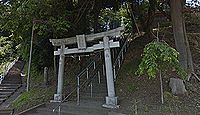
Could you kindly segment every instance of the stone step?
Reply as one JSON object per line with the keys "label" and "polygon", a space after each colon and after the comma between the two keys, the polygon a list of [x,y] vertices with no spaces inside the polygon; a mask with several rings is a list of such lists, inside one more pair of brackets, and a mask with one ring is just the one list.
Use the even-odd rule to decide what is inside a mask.
{"label": "stone step", "polygon": [[1,85],[0,83],[0,87],[5,86],[3,87],[7,86],[5,87],[10,86],[18,86],[19,87],[23,84],[18,84],[6,83],[2,83]]}
{"label": "stone step", "polygon": [[[107,91],[103,91],[102,89],[102,91],[98,91],[92,90],[92,94],[95,95],[103,95],[107,94]],[[80,91],[81,96],[82,95],[86,95],[91,93],[91,90],[86,90],[84,91]]]}
{"label": "stone step", "polygon": [[84,100],[95,101],[100,101],[105,100],[105,96],[103,97],[104,96],[97,97],[85,96],[81,96],[80,99],[80,101]]}
{"label": "stone step", "polygon": [[[94,87],[98,87],[99,89],[99,87],[103,88],[107,88],[107,84],[99,83],[101,84],[97,83],[92,83],[93,88]],[[87,87],[91,86],[90,85],[89,83]]]}
{"label": "stone step", "polygon": [[[19,115],[59,115],[58,112],[53,112],[52,110],[44,109],[45,110],[41,109],[41,110],[30,111]],[[68,113],[64,113],[62,111],[60,115],[78,115],[76,114]]]}
{"label": "stone step", "polygon": [[15,92],[0,92],[0,95],[10,95],[14,93]]}
{"label": "stone step", "polygon": [[20,84],[22,82],[14,81],[2,81],[3,84]]}
{"label": "stone step", "polygon": [[11,109],[0,109],[0,115],[12,115],[13,110]]}
{"label": "stone step", "polygon": [[[106,86],[107,82],[105,81],[100,81],[101,82],[99,83],[100,82],[97,80],[91,82],[94,83],[92,84],[105,84]],[[80,83],[86,82],[84,81],[80,81]],[[90,84],[89,82],[88,84]]]}
{"label": "stone step", "polygon": [[68,108],[65,110],[63,110],[63,112],[67,111],[71,111],[71,113],[75,113],[81,115],[106,115],[107,113],[107,109],[103,108],[102,107],[103,101],[99,101],[87,100],[81,100],[80,103],[81,104],[77,106],[76,102],[73,102],[63,103],[61,110],[63,108]]}
{"label": "stone step", "polygon": [[92,87],[92,92],[97,93],[102,93],[107,92],[107,87],[103,87],[91,86],[93,87],[88,86],[79,90],[81,91],[79,92],[90,92]]}
{"label": "stone step", "polygon": [[[81,100],[80,105],[77,105],[76,102],[67,102],[62,104],[61,109],[62,114],[65,115],[71,114],[78,115],[107,115],[108,111],[107,109],[103,108],[102,107],[103,101],[94,101],[90,100],[84,101],[86,100]],[[45,108],[39,108],[36,110],[43,111],[51,111],[56,107],[58,106],[56,105],[51,104],[49,105]],[[56,109],[56,112],[58,112],[58,109]]]}
{"label": "stone step", "polygon": [[15,91],[21,87],[21,85],[15,84],[16,85],[12,84],[0,84],[0,91],[10,90],[11,92],[11,90]]}
{"label": "stone step", "polygon": [[91,98],[91,94],[89,93],[83,93],[85,94],[81,94],[80,97],[80,98],[85,99],[91,99],[92,98],[97,99],[101,99],[106,98],[104,97],[108,95],[106,93],[98,94],[93,93]]}
{"label": "stone step", "polygon": [[3,80],[2,83],[5,84],[21,84],[21,82],[16,80]]}
{"label": "stone step", "polygon": [[[8,98],[0,98],[0,103],[2,103]],[[1,114],[0,113],[0,115],[1,115]]]}
{"label": "stone step", "polygon": [[0,98],[6,98],[10,96],[7,95],[0,95]]}
{"label": "stone step", "polygon": [[20,87],[18,86],[0,86],[0,89],[18,89]]}
{"label": "stone step", "polygon": [[[101,89],[93,88],[92,89],[92,93],[107,93],[107,89],[103,89],[99,88]],[[91,92],[91,88],[86,88],[88,89],[80,90],[81,93],[90,93]]]}
{"label": "stone step", "polygon": [[0,115],[12,115],[11,112],[1,112],[0,110]]}
{"label": "stone step", "polygon": [[[62,109],[62,106],[61,108],[61,115],[66,115],[70,114],[77,115],[108,115],[108,112],[104,110],[95,109],[91,109],[79,108],[72,108]],[[58,110],[55,111],[57,114],[58,115]]]}
{"label": "stone step", "polygon": [[8,98],[0,98],[0,101],[4,101]]}
{"label": "stone step", "polygon": [[[104,108],[101,107],[102,102],[100,101],[92,101],[92,103],[90,99],[90,101],[81,101],[80,105],[78,106],[77,107],[76,101],[72,101],[65,103],[62,104],[61,109],[61,115],[107,115],[103,113],[106,113]],[[20,115],[58,115],[58,109],[54,110],[56,111],[54,113],[53,110],[56,106],[57,108],[58,103],[50,103],[48,104],[44,107],[40,107],[35,109],[22,114]]]}
{"label": "stone step", "polygon": [[[65,106],[61,106],[61,110],[60,115],[124,115],[126,114],[116,113],[118,112],[113,112],[109,110],[105,109],[80,109],[76,107],[74,108],[69,108]],[[22,115],[59,115],[59,113],[58,109],[53,112],[53,110],[52,112],[53,108],[49,109],[51,108],[38,108],[40,109],[32,110],[31,111],[21,114]]]}
{"label": "stone step", "polygon": [[[101,77],[100,82],[105,83],[106,83],[106,79],[102,79]],[[99,81],[98,77],[97,79],[93,79],[92,81],[98,83]]]}
{"label": "stone step", "polygon": [[15,89],[1,89],[0,87],[0,92],[15,92],[17,90]]}
{"label": "stone step", "polygon": [[[98,88],[99,90],[99,88],[103,89],[107,89],[107,85],[105,84],[98,84],[92,83],[92,87],[94,88]],[[85,87],[90,88],[91,86],[91,84],[89,84]]]}

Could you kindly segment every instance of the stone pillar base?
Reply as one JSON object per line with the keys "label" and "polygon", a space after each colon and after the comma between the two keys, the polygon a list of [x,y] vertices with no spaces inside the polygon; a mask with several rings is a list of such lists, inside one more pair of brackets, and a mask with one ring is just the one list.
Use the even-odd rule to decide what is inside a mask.
{"label": "stone pillar base", "polygon": [[106,100],[106,104],[101,105],[106,108],[116,109],[119,108],[119,105],[116,105],[119,103],[117,101],[118,97],[108,97],[107,95]]}
{"label": "stone pillar base", "polygon": [[54,94],[54,100],[49,101],[51,102],[61,102],[62,100],[62,94]]}

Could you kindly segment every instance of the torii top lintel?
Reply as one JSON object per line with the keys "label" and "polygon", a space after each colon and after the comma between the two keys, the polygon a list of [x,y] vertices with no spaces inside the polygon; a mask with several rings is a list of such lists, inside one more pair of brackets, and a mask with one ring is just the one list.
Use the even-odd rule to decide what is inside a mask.
{"label": "torii top lintel", "polygon": [[[124,31],[124,27],[118,27],[118,28],[104,32],[93,34],[85,35],[85,41],[87,41],[87,42],[96,40],[101,39],[105,36],[120,36],[122,31]],[[56,39],[50,39],[50,41],[53,45],[54,46],[59,46],[73,44],[77,43],[77,37],[69,37],[71,38]]]}

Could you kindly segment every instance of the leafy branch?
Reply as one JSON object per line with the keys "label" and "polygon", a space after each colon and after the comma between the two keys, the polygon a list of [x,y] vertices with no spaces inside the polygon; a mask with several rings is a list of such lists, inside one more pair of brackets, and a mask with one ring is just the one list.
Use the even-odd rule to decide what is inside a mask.
{"label": "leafy branch", "polygon": [[149,79],[154,78],[155,78],[158,72],[160,71],[164,72],[171,71],[175,70],[178,75],[181,76],[182,79],[185,79],[187,75],[186,71],[183,69],[179,63],[179,62],[178,58],[179,54],[174,48],[170,47],[167,43],[162,41],[163,42],[160,42],[154,41],[150,43],[146,45],[146,46],[144,49],[143,57],[138,69],[136,73],[137,75],[141,75],[146,74],[149,76]]}

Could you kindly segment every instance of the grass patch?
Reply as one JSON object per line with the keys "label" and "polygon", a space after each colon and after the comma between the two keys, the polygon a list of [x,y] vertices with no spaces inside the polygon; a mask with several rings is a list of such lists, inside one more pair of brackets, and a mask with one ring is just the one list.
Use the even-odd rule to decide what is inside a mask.
{"label": "grass patch", "polygon": [[135,71],[136,72],[141,61],[141,59],[135,59],[137,60],[132,60],[125,64],[124,63],[120,71],[120,75],[119,76],[123,77],[128,75],[132,75],[130,76],[135,75]]}
{"label": "grass patch", "polygon": [[[32,65],[31,67],[30,78],[31,79],[30,82],[31,87],[33,87],[33,88],[38,86],[42,84],[43,84],[44,79],[43,75],[43,71],[39,71],[36,66]],[[26,77],[24,78],[25,80],[24,81],[28,80],[27,79],[28,71],[28,64],[25,64],[24,68],[26,69],[24,70],[26,73]]]}
{"label": "grass patch", "polygon": [[[45,102],[47,102],[51,99],[53,98],[53,94],[55,93],[55,88],[57,88],[53,85],[47,86],[47,88],[44,84],[44,81],[43,72],[38,70],[33,64],[31,67],[30,80],[30,91],[26,92],[25,90],[13,103],[12,101],[11,107],[14,108],[15,108],[16,112],[17,113],[24,110]],[[27,63],[25,66],[25,71],[27,72]],[[51,72],[49,75],[49,79],[52,78]],[[28,74],[26,73],[25,82],[27,78],[26,78]]]}
{"label": "grass patch", "polygon": [[127,89],[129,92],[133,92],[139,89],[134,83],[130,84],[127,84]]}
{"label": "grass patch", "polygon": [[13,107],[17,110],[21,109],[22,108],[26,108],[28,107],[37,105],[41,103],[46,102],[51,98],[52,98],[53,92],[54,94],[54,88],[52,87],[48,87],[50,88],[34,88],[32,89],[28,92],[24,92],[12,103],[12,107]]}

